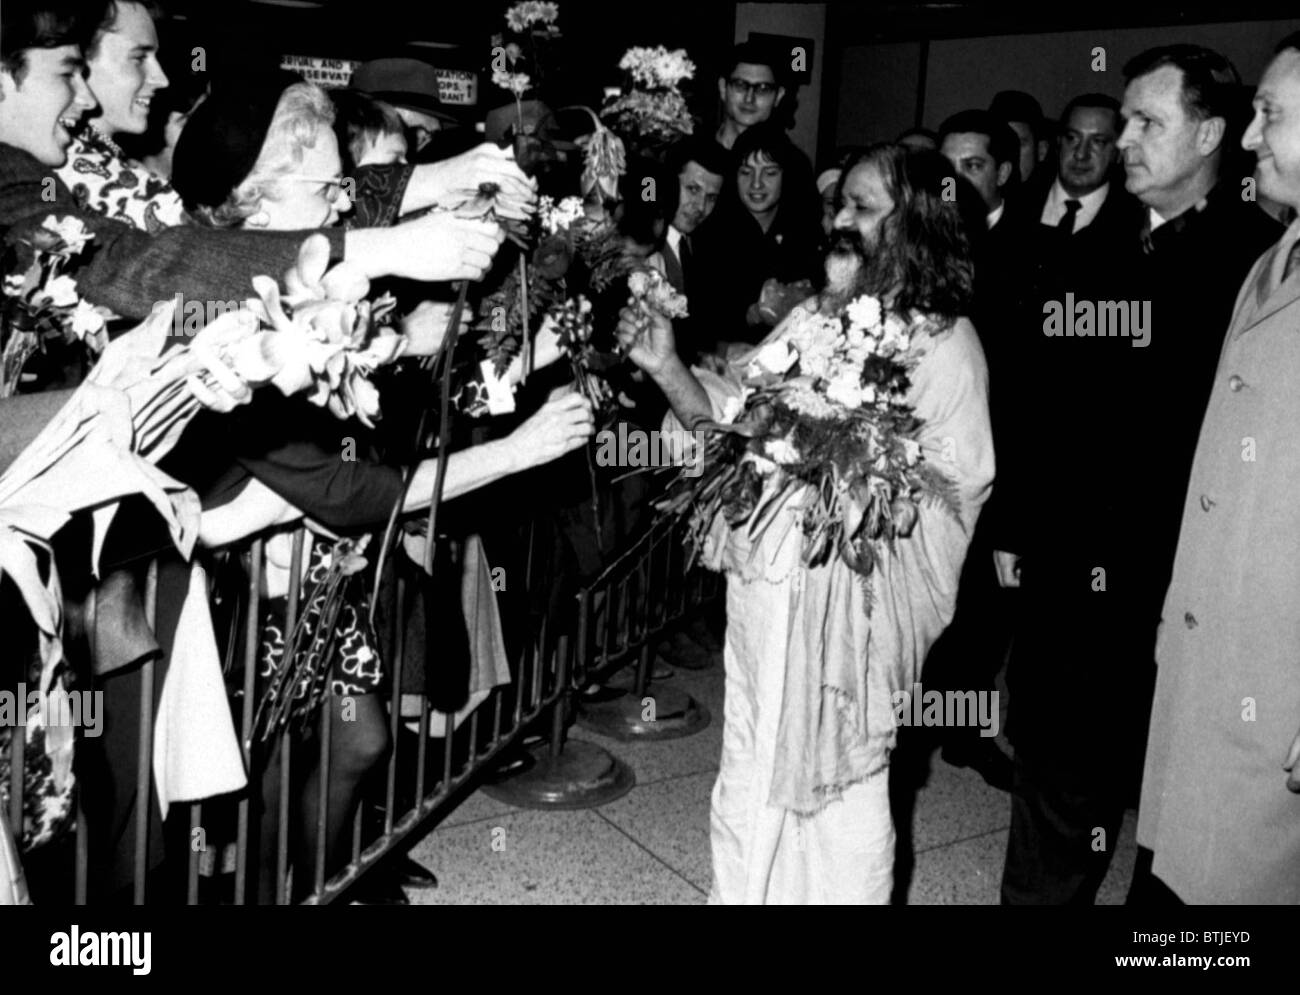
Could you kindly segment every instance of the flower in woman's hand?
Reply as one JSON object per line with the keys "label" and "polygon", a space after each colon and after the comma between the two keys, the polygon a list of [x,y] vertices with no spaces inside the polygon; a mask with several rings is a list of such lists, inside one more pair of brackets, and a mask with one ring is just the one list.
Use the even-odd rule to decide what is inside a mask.
{"label": "flower in woman's hand", "polygon": [[87,343],[93,353],[99,354],[107,343],[104,310],[96,307],[84,300],[79,300],[68,320],[70,329],[77,338]]}
{"label": "flower in woman's hand", "polygon": [[77,293],[75,280],[71,276],[62,275],[51,280],[44,286],[44,292],[50,303],[59,307],[70,307],[76,304],[80,299]]}
{"label": "flower in woman's hand", "polygon": [[54,215],[48,215],[42,224],[42,230],[53,233],[64,246],[64,251],[68,256],[80,254],[84,249],[86,242],[93,238],[93,233],[88,230],[80,219],[70,216],[59,219]]}

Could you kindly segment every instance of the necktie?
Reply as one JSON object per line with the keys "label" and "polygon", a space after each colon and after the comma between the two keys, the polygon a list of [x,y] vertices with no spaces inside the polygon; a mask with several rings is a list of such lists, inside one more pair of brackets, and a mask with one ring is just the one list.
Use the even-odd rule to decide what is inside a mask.
{"label": "necktie", "polygon": [[692,265],[692,252],[690,236],[684,235],[679,241],[679,254],[682,273],[683,293],[689,293]]}
{"label": "necktie", "polygon": [[1065,201],[1066,212],[1057,226],[1058,231],[1067,236],[1073,234],[1077,214],[1081,207],[1081,201],[1072,198]]}
{"label": "necktie", "polygon": [[1300,264],[1300,241],[1296,242],[1291,249],[1288,255],[1283,274],[1282,282],[1285,282],[1292,274]]}

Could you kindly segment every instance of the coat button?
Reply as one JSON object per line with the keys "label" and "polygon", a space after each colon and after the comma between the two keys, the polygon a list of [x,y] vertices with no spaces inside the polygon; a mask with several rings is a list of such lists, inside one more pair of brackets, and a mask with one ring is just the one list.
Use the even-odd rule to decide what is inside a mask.
{"label": "coat button", "polygon": [[1199,500],[1203,511],[1208,512],[1212,506],[1213,506],[1217,503],[1205,495],[1201,495]]}
{"label": "coat button", "polygon": [[1239,392],[1245,385],[1244,380],[1239,376],[1234,374],[1229,378],[1228,383],[1229,388],[1234,392]]}
{"label": "coat button", "polygon": [[1195,628],[1198,623],[1194,615],[1190,612],[1186,612],[1184,616],[1184,620],[1187,627],[1189,629]]}

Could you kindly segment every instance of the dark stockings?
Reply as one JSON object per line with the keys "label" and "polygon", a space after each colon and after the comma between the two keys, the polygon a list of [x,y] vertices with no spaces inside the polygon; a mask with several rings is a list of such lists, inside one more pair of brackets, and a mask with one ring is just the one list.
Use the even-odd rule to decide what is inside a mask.
{"label": "dark stockings", "polygon": [[[382,700],[374,694],[330,698],[327,708],[330,719],[330,757],[324,843],[326,881],[347,863],[350,840],[349,831],[366,777],[386,755],[390,743]],[[318,823],[320,795],[321,754],[319,738],[294,745],[291,765],[290,824],[297,829],[290,841],[290,857],[294,865],[294,900],[299,900],[313,891],[319,850]],[[278,815],[280,803],[280,745],[277,741],[262,778],[262,811],[258,902],[272,905],[276,900],[276,857],[278,850]]]}

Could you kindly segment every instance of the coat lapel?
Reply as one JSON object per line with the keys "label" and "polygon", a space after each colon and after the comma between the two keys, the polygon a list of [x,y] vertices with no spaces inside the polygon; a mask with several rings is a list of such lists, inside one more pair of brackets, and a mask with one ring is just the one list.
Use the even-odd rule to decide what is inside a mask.
{"label": "coat lapel", "polygon": [[1261,257],[1254,272],[1254,286],[1246,296],[1247,311],[1243,315],[1234,337],[1238,337],[1250,329],[1300,298],[1300,270],[1293,272],[1289,278],[1274,287],[1273,282],[1279,254],[1284,251],[1289,252],[1295,240],[1284,237]]}

